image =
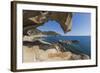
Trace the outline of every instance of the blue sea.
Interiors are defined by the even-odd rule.
[[[56,42],[60,40],[78,40],[79,41],[78,46],[81,47],[76,49],[80,51],[81,51],[81,52],[90,56],[91,58],[91,37],[89,36],[47,36],[49,37],[43,37],[43,38],[45,41],[49,42],[53,43],[51,42]]]

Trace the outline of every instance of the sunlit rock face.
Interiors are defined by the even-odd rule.
[[[45,61],[57,61],[70,60],[80,60],[89,59],[89,56],[84,54],[75,54],[69,51],[63,52],[59,51],[54,48],[50,48],[46,50],[40,49],[39,45],[30,47],[27,46],[23,46],[23,62],[32,62]]]
[[[77,44],[80,42],[76,40],[70,41],[72,40],[64,40],[66,41],[59,40],[59,41],[54,43],[50,43],[45,41],[40,37],[43,35],[27,35],[23,37],[23,62],[36,62],[40,61],[38,62],[45,61],[56,61],[71,60],[81,60],[90,59],[89,56],[83,53],[78,54],[73,52],[75,51],[78,52],[73,48],[68,48],[68,45],[75,44],[73,43]],[[67,52],[66,50],[67,48]]]

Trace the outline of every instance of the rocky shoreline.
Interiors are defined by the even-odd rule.
[[[23,47],[23,62],[31,62],[46,61],[56,61],[60,60],[58,61],[67,60],[81,60],[90,59],[88,55],[81,53],[82,54],[73,53],[73,52],[69,50],[65,51],[64,47],[63,47],[57,43],[49,44],[51,43],[45,42],[44,44],[43,40],[41,41],[42,40],[37,40],[33,42],[31,42],[29,43],[28,41],[28,45],[24,44]],[[66,41],[66,43],[64,40],[63,44],[65,42],[65,43],[70,44],[71,44],[72,41]],[[27,46],[30,44],[31,43],[31,46]]]
[[[48,42],[42,39],[42,37],[47,37],[51,35],[52,34],[54,36],[58,35],[61,36],[57,33],[49,31],[51,32],[47,31],[49,32],[43,32],[37,29],[33,29],[35,30],[31,30],[27,31],[27,34],[29,35],[24,35],[23,38],[23,62],[36,62],[40,61],[38,62],[43,61],[55,61],[70,60],[81,60],[90,59],[90,58],[89,56],[85,54],[81,51],[77,49],[78,47],[74,44],[78,44],[81,42],[77,40],[60,40],[56,42],[50,43],[52,42]]]

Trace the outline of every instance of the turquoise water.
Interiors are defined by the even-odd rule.
[[[91,45],[90,47],[91,41],[91,37],[89,36],[49,36],[47,37],[43,37],[44,40],[48,42],[52,42],[50,43],[54,42],[58,42],[60,40],[78,40],[80,42],[77,44],[72,44],[72,46],[75,47],[70,49],[75,52],[80,52],[88,55],[91,56],[90,52],[91,54]],[[65,44],[63,45],[67,46],[69,45]]]

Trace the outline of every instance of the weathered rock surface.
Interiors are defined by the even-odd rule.
[[[78,55],[71,52],[70,51],[64,52],[59,51],[54,48],[48,49],[46,50],[40,49],[39,45],[30,47],[26,46],[23,46],[23,62],[33,62],[37,61],[35,62],[42,61],[56,61],[61,60],[59,61],[64,60],[80,60],[89,59],[89,56],[84,54]]]

